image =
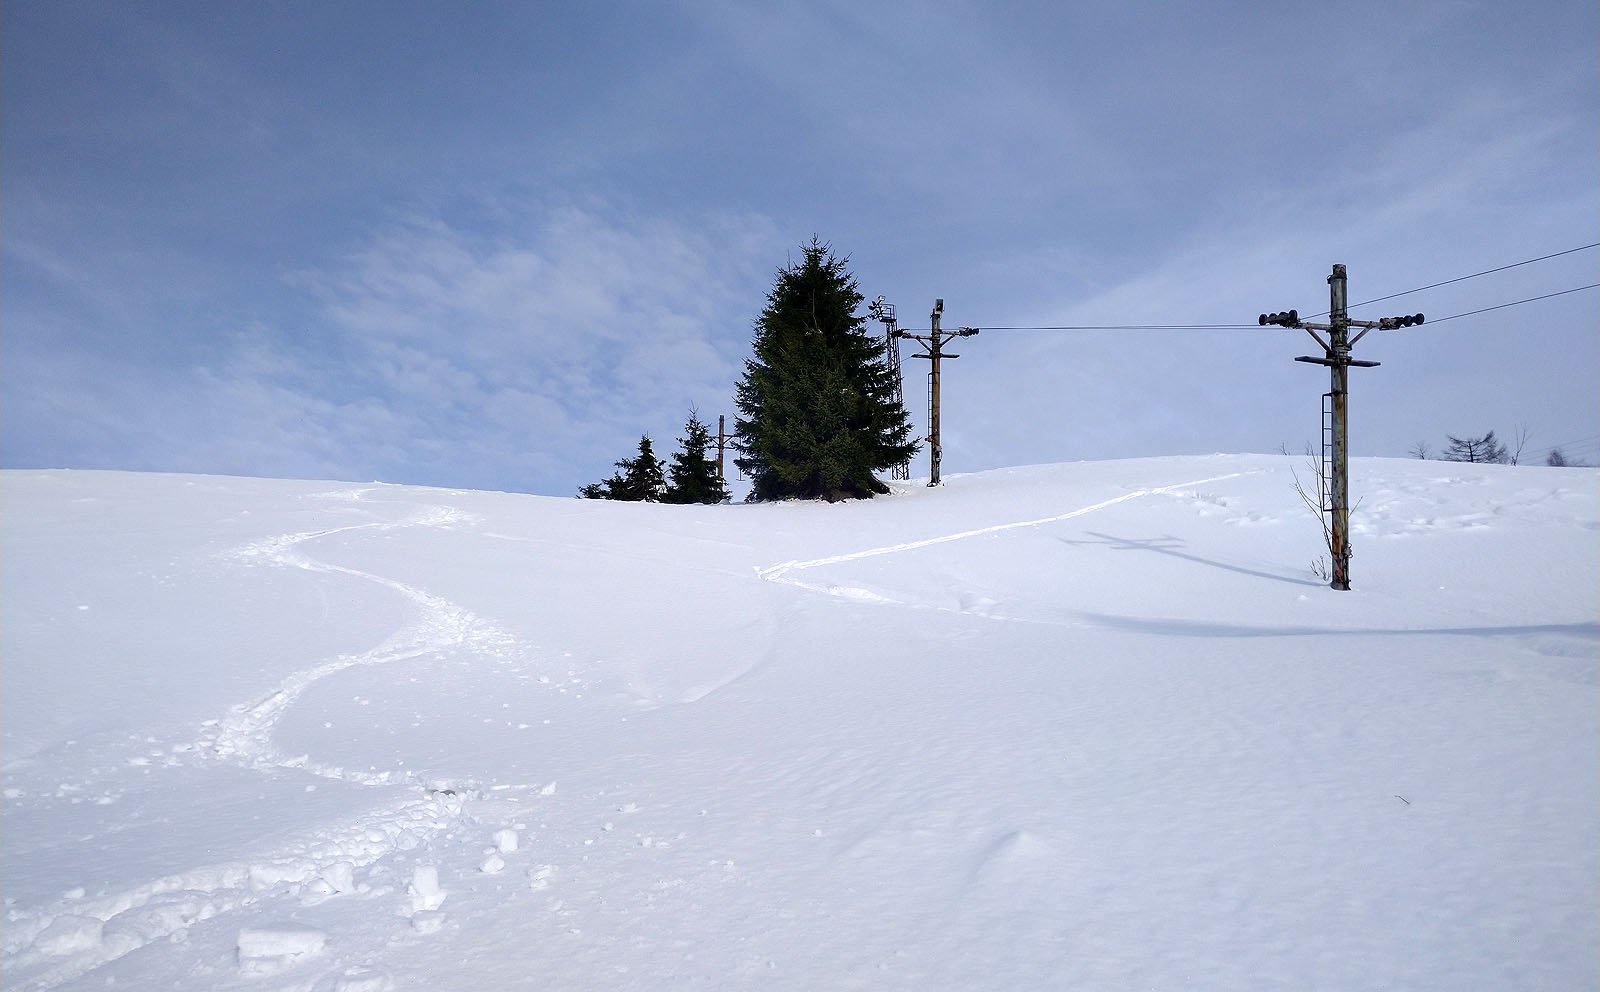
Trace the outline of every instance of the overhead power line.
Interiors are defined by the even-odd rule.
[[[1043,331],[1154,331],[1177,330],[1272,330],[1275,326],[1263,326],[1256,324],[1233,324],[1212,323],[1208,324],[1133,324],[1111,325],[982,325],[984,331],[1007,330]],[[1600,288],[1600,282],[1590,284],[1448,316],[1427,318],[1426,323],[1432,324],[1594,289]],[[1308,316],[1322,316],[1326,313]]]
[[[1594,248],[1600,247],[1600,242],[1513,263],[1438,282],[1432,284],[1369,300],[1351,306],[1362,306],[1384,301],[1419,292],[1535,263]]]
[[[1559,450],[1563,455],[1573,458],[1587,458],[1600,453],[1600,436],[1592,436],[1588,438],[1564,442],[1537,449],[1524,454],[1524,461],[1541,461],[1547,459],[1549,455]]]
[[[1170,330],[1236,330],[1263,329],[1257,325],[1221,323],[1187,323],[1181,324],[1058,325],[984,325],[983,330],[1074,331],[1147,331]],[[1581,246],[1503,265],[1365,301],[1352,307],[1368,305],[1572,254],[1600,247],[1600,242]],[[1594,288],[1590,285],[1446,317],[1432,318],[1434,323]],[[1326,311],[1321,313],[1308,315],[1307,320],[1327,315]]]
[[[1212,324],[1161,324],[1085,325],[1063,325],[1041,326],[1009,325],[984,325],[982,330],[1069,330],[1073,331],[1088,330],[1197,330],[1220,329],[1258,329],[1257,325],[1214,323]]]
[[[1448,285],[1571,254],[1600,247],[1598,242],[1529,259],[1523,260],[1411,289],[1365,301],[1351,306],[1356,307],[1368,305]],[[1326,311],[1312,316],[1327,316]]]
[[[1594,446],[1600,443],[1600,435],[1590,435],[1582,438],[1557,443],[1544,450],[1548,451],[1556,448],[1577,447],[1581,446],[1585,447]]]
[[[1534,297],[1444,317],[1430,319],[1430,324],[1493,311],[1524,304],[1566,295],[1591,289],[1600,288],[1600,283],[1592,283],[1588,285]]]

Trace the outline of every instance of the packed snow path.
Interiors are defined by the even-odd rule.
[[[557,987],[1014,988],[1592,987],[1596,982],[1596,575],[1596,473],[1358,460],[1355,592],[1335,595],[1310,574],[1317,526],[1291,492],[1287,458],[1217,456],[1009,470],[848,506],[657,507],[411,489],[87,473],[4,473],[4,984],[9,988],[383,989]]]

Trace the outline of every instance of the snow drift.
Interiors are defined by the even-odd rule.
[[[3,970],[7,988],[524,988],[1579,988],[1597,985],[1599,526],[1596,471],[1355,459],[1352,593],[1334,593],[1310,574],[1320,531],[1290,486],[1294,458],[1211,456],[1024,468],[964,476],[861,504],[670,507],[397,487],[84,472],[3,472]]]

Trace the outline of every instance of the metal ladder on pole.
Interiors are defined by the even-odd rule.
[[[1323,513],[1332,513],[1331,495],[1334,437],[1333,412],[1333,392],[1327,392],[1322,395],[1321,442],[1319,477],[1319,503]]]
[[[885,359],[892,378],[893,401],[896,406],[904,408],[903,389],[903,375],[897,335],[891,334],[886,343]],[[891,467],[891,478],[900,481],[908,480],[910,476],[910,463],[908,459]],[[891,332],[895,325],[891,323]]]
[[[883,323],[885,327],[884,350],[883,355],[885,367],[889,374],[893,403],[897,406],[904,407],[902,367],[898,341],[900,334],[898,327],[895,306],[888,304],[881,295],[869,305],[869,312],[874,319]],[[890,467],[893,480],[909,480],[910,464],[907,460]]]
[[[903,388],[903,375],[894,307],[885,306],[886,316],[885,364],[891,376],[893,403],[897,406],[904,407]],[[901,481],[908,480],[910,476],[910,463],[908,459],[891,467],[891,479]]]

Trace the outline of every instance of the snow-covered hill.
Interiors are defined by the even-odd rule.
[[[1335,593],[1310,574],[1321,534],[1290,485],[1299,458],[1215,456],[1036,467],[973,475],[848,505],[669,507],[397,487],[105,473],[8,471],[1,475],[4,978],[5,988],[341,989],[1575,989],[1598,985],[1600,529],[1596,471],[1357,459],[1353,592]]]

